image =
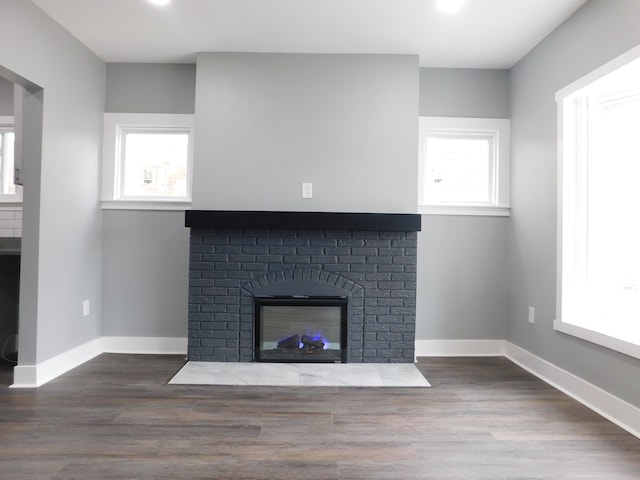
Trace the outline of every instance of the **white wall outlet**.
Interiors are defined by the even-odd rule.
[[[83,316],[87,317],[90,313],[90,301],[88,300],[84,300],[82,304]]]
[[[528,321],[530,324],[534,324],[535,322],[535,308],[530,306],[528,308]]]
[[[312,185],[312,183],[302,183],[302,198],[312,198],[313,194]]]

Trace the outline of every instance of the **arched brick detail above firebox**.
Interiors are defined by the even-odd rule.
[[[347,341],[349,362],[409,363],[414,361],[416,285],[417,232],[411,231],[311,230],[204,228],[192,227],[190,239],[188,358],[194,361],[253,361],[253,295],[308,295],[347,296],[349,301],[350,324]],[[297,293],[290,289],[295,282]]]
[[[363,363],[364,341],[364,287],[342,275],[315,269],[306,269],[290,269],[270,273],[245,283],[241,287],[240,326],[241,332],[252,332],[252,336],[246,335],[240,335],[240,361],[252,361],[254,357],[254,297],[270,295],[277,296],[340,296],[348,298],[347,340],[347,362]]]

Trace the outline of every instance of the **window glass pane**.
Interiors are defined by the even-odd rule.
[[[15,136],[14,132],[6,131],[0,133],[0,193],[13,195],[16,194],[16,187],[14,183],[14,154]]]
[[[588,169],[586,258],[587,285],[584,300],[591,329],[632,342],[640,344],[640,225],[637,220],[640,201],[640,189],[636,186],[640,175],[640,138],[637,134],[637,127],[640,123],[640,96],[601,103],[593,112],[590,132],[590,153],[587,159]]]
[[[124,139],[123,174],[123,196],[128,197],[143,197],[147,196],[170,197],[187,197],[187,174],[189,133],[181,132],[127,132]]]
[[[491,187],[492,138],[481,136],[456,136],[428,135],[426,143],[426,165],[424,194],[426,202],[469,203],[488,203],[491,199]]]

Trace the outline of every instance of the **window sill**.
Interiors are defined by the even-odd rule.
[[[168,211],[182,211],[191,209],[191,201],[133,201],[111,200],[101,200],[101,208],[104,210],[145,210]]]
[[[447,215],[470,216],[489,216],[510,217],[510,207],[506,206],[494,206],[488,205],[484,206],[468,205],[423,205],[418,207],[418,213],[430,215]]]
[[[571,324],[555,319],[553,325],[555,330],[565,334],[573,336],[618,352],[635,358],[640,359],[640,346],[632,343],[628,342],[603,334],[575,325]]]

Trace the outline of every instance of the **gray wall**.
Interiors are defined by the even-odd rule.
[[[186,336],[188,243],[188,229],[184,228],[184,212],[160,212],[111,210],[104,212],[103,334],[114,336]],[[290,121],[297,123],[297,133],[281,143],[288,145],[298,137],[311,137],[315,135],[309,124],[309,117],[298,117],[297,102],[313,102],[308,108],[315,118],[316,126],[325,120],[336,136],[329,140],[325,137],[318,139],[337,150],[344,144],[348,148],[354,148],[349,138],[352,134],[362,144],[368,141],[368,134],[339,131],[355,118],[375,116],[370,111],[362,113],[372,92],[391,77],[399,77],[393,87],[402,89],[398,95],[387,85],[386,103],[397,97],[403,100],[390,117],[394,124],[393,129],[403,126],[408,131],[400,135],[405,150],[404,161],[410,163],[411,173],[400,178],[410,177],[410,188],[401,189],[411,198],[411,209],[416,210],[414,172],[417,167],[416,142],[418,87],[417,63],[415,57],[371,56],[310,56],[310,63],[303,63],[308,72],[297,71],[301,56],[284,56],[284,65],[277,56],[266,56],[275,62],[277,80],[289,81],[309,74],[308,85],[301,85],[291,100],[284,100],[275,105],[283,123]],[[107,64],[106,110],[110,112],[162,113],[193,113],[195,90],[195,65],[163,65]],[[364,192],[359,186],[360,180],[337,180],[330,177],[328,187],[333,195],[328,209],[338,211],[349,205],[348,200],[338,194],[348,184],[350,197],[357,199],[377,191]],[[267,90],[280,86],[267,83],[263,90],[261,76],[254,74],[246,82],[246,91],[251,94],[245,107],[260,111],[271,95]],[[272,208],[266,205],[272,193],[263,198],[257,192],[249,195],[252,207],[243,206],[244,198],[237,196],[201,208],[213,209]],[[228,125],[227,135],[237,138],[246,134],[245,126],[228,122],[236,107],[231,105],[216,109],[216,119]],[[266,177],[257,173],[261,160],[252,155],[233,174],[249,173],[249,181],[258,182]],[[222,181],[224,169],[235,168],[227,161],[213,164],[215,170],[202,186],[206,197],[214,180]],[[294,210],[300,195],[300,185],[296,181],[295,190],[280,207],[285,210]],[[211,156],[196,157],[194,185],[201,178]],[[242,71],[254,68],[243,59],[256,60],[258,67],[265,69],[264,57],[252,55],[233,56],[243,58]],[[348,160],[349,168],[365,170],[369,168],[362,158]],[[313,167],[307,160],[297,168],[295,164],[300,156],[289,159],[290,167],[303,172]],[[310,87],[321,91],[323,99],[305,99]],[[354,92],[358,83],[375,85],[364,94]],[[351,96],[357,96],[358,108],[355,113],[348,110]],[[239,69],[231,67],[228,81],[232,87]],[[394,172],[399,164],[388,161],[386,175]],[[315,195],[328,195],[314,181]],[[315,197],[310,204],[302,203],[302,208],[312,210],[316,204]],[[324,113],[322,106],[328,102],[334,106]],[[393,65],[400,72],[390,73],[385,70]],[[316,68],[311,61],[319,59],[321,66]],[[196,134],[207,131],[198,124]],[[160,260],[173,255],[172,262]],[[174,100],[168,104],[165,98],[173,96]],[[152,273],[144,273],[151,263]],[[375,122],[370,121],[366,124],[371,129]],[[376,82],[369,79],[368,74],[374,75]],[[272,125],[272,118],[262,128]],[[405,212],[410,208],[405,198]],[[336,74],[330,80],[327,72]],[[390,121],[378,118],[378,123]],[[238,124],[247,120],[239,117]],[[267,177],[271,181],[275,181],[272,175]]]
[[[505,218],[428,216],[423,217],[423,232],[419,234],[418,300],[417,339],[465,339],[504,338],[506,329],[505,276],[506,227],[509,221]],[[142,272],[149,258],[176,255],[176,265],[187,265],[188,230],[182,226],[182,212],[118,211],[104,212],[104,225],[103,334],[120,336],[182,336],[186,330],[186,279],[177,274],[174,267],[166,263],[156,264],[157,273],[140,282],[128,273],[132,269]],[[420,115],[472,116],[501,118],[509,111],[508,72],[503,70],[420,69]],[[182,76],[183,81],[178,84],[167,81],[164,77],[175,78],[176,69],[193,70],[193,66],[151,66],[131,64],[108,64],[107,69],[107,110],[116,111],[115,107],[128,112],[157,112],[170,107],[154,105],[143,91],[149,89],[156,92],[153,96],[162,104],[163,98],[179,91],[178,98],[188,99],[173,112],[189,112],[194,93],[193,79],[187,75]],[[154,238],[163,239],[145,253],[145,246],[155,237],[149,238],[149,228],[162,230],[163,234]],[[444,110],[440,97],[449,98],[450,110]],[[252,172],[256,161],[243,165],[246,171]],[[358,181],[350,187],[356,192],[361,191]],[[417,184],[414,173],[408,184],[412,187]],[[468,86],[471,82],[475,93],[468,96]],[[452,85],[460,86],[461,91],[452,90]],[[132,297],[134,302],[123,301]]]
[[[588,3],[515,66],[512,71],[512,195],[513,215],[509,226],[510,268],[508,281],[510,304],[508,335],[510,341],[625,400],[640,408],[640,382],[634,379],[640,378],[640,360],[625,356],[553,330],[556,304],[556,205],[557,132],[555,92],[568,84],[640,43],[638,23],[640,4],[637,0],[593,0]],[[536,307],[536,324],[527,324],[527,309],[529,305]]]
[[[509,89],[510,76],[508,70],[457,69],[437,68],[420,68],[420,116],[496,118],[510,118]]]
[[[44,109],[41,159],[29,159],[30,165],[24,165],[25,174],[21,288],[19,364],[27,366],[39,363],[99,336],[101,328],[101,213],[98,205],[102,116],[104,109],[105,67],[103,62],[30,2],[19,0],[4,0],[0,5],[0,28],[4,39],[10,39],[11,47],[0,49],[0,65],[14,74],[37,84],[44,89]],[[82,301],[91,300],[91,315],[82,317]]]
[[[197,62],[196,107],[196,131],[193,192],[193,209],[218,209],[383,212],[416,212],[417,184],[415,177],[417,162],[418,58],[411,55],[221,54],[199,54]],[[314,199],[301,199],[301,182],[313,182]]]
[[[103,214],[103,321],[102,334],[108,336],[187,337],[188,250],[189,232],[184,226],[184,211],[106,210]],[[195,91],[195,65],[147,64],[107,64],[106,111],[125,113],[194,113]]]
[[[497,217],[422,215],[422,231],[418,236],[418,280],[416,339],[500,339],[505,337],[507,317],[506,293],[508,218]],[[446,69],[421,68],[420,73],[420,116],[509,118],[509,72],[504,70]]]
[[[103,336],[175,337],[187,338],[187,303],[189,258],[188,254],[189,232],[184,226],[184,211],[148,211],[108,210],[103,213],[104,235],[103,264]]]
[[[124,113],[165,113],[194,114],[196,69],[194,64],[146,64],[124,63],[108,63],[107,68],[106,99],[105,112]]]
[[[0,116],[13,116],[13,99],[14,93],[13,82],[10,81],[0,76]]]

